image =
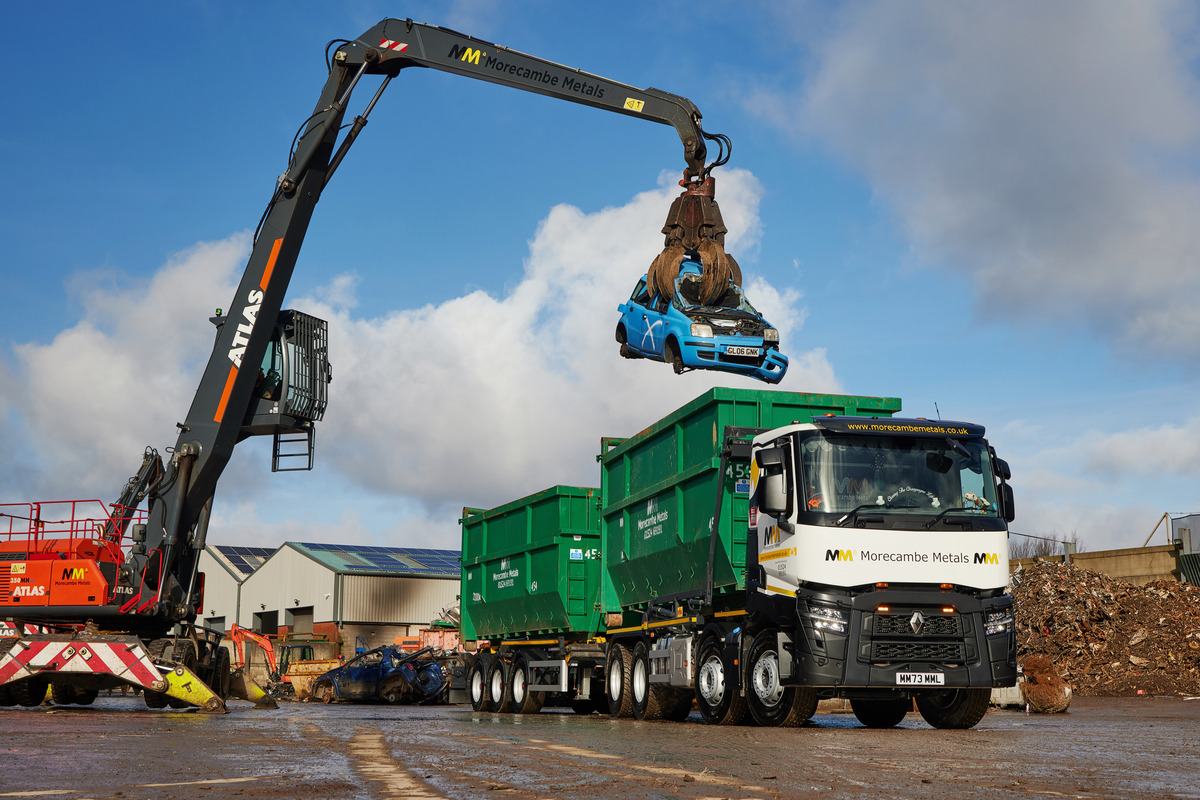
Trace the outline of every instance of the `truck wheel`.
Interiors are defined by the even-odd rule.
[[[11,706],[15,704],[15,701],[12,696],[10,689],[8,685],[0,685],[0,707],[7,706]]]
[[[469,671],[467,683],[472,709],[478,712],[491,712],[491,704],[487,684],[487,665],[482,657],[477,657],[473,661]]]
[[[698,658],[699,668],[696,679],[696,703],[706,723],[720,725],[741,725],[749,714],[745,698],[739,691],[722,658],[722,641],[716,637],[709,637],[701,645]]]
[[[509,678],[508,682],[513,711],[519,714],[534,714],[540,712],[544,701],[544,693],[531,691],[529,689],[533,682],[533,674],[529,667],[526,657],[518,654],[513,660],[509,672]]]
[[[645,642],[638,642],[633,649],[631,673],[631,688],[633,715],[636,719],[653,721],[662,719],[669,699],[665,696],[668,690],[663,685],[650,683],[651,671],[648,656],[648,648]]]
[[[76,690],[74,702],[79,705],[92,705],[98,696],[98,690],[93,689],[91,690]]]
[[[155,709],[165,708],[167,704],[167,699],[165,694],[147,688],[143,690],[143,699],[145,704],[148,708]]]
[[[34,707],[40,705],[45,698],[49,685],[47,681],[34,678],[28,678],[11,685],[11,691],[12,697],[18,705],[25,707]]]
[[[694,699],[692,691],[677,689],[670,689],[669,694],[669,700],[663,714],[663,719],[679,722],[687,720],[691,713]]]
[[[76,702],[76,692],[74,688],[68,685],[57,683],[51,684],[51,697],[55,705],[68,705]]]
[[[917,708],[924,720],[933,727],[941,729],[968,729],[974,727],[986,714],[990,700],[991,690],[987,688],[971,688],[965,689],[938,691],[916,696]]]
[[[489,671],[487,684],[489,697],[493,712],[500,713],[512,713],[512,701],[509,690],[505,663],[498,657],[492,664]]]
[[[632,654],[629,648],[623,645],[613,645],[609,650],[606,666],[606,695],[610,716],[614,718],[627,718],[632,716],[633,706],[630,687],[631,683]]]
[[[230,696],[232,679],[230,652],[224,647],[217,647],[213,675],[213,682],[210,688],[223,700]]]
[[[869,728],[889,728],[894,727],[902,721],[912,707],[912,702],[909,698],[851,698],[850,702],[852,710],[856,718],[865,726]]]
[[[781,679],[777,650],[777,632],[770,629],[758,634],[752,645],[748,664],[747,687],[747,700],[752,715],[757,723],[765,727],[792,727],[800,725],[815,713],[818,700],[815,689],[808,687],[784,686]]]

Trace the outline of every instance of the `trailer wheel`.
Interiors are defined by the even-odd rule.
[[[522,714],[534,714],[541,711],[545,695],[541,692],[534,692],[529,689],[533,682],[533,674],[529,668],[527,658],[523,655],[516,655],[512,661],[508,679],[509,693],[514,713]]]
[[[937,691],[916,696],[917,708],[924,720],[933,727],[941,729],[968,729],[974,727],[986,714],[990,700],[991,690],[987,688],[971,688],[965,689]]]
[[[912,707],[912,700],[902,697],[900,698],[851,698],[850,702],[852,710],[856,718],[865,726],[869,728],[889,728],[894,727],[902,721]]]
[[[808,687],[785,686],[782,682],[777,651],[777,635],[775,630],[769,628],[755,638],[750,651],[747,679],[747,700],[752,715],[757,723],[765,727],[793,727],[801,724],[815,713],[818,700],[815,689]]]
[[[506,666],[502,659],[498,658],[492,664],[489,671],[487,684],[489,697],[493,712],[500,713],[511,713],[513,709],[506,671]]]
[[[627,718],[632,716],[633,708],[631,686],[632,653],[629,648],[623,645],[613,645],[609,650],[606,666],[606,695],[610,716],[614,718]]]
[[[722,641],[715,637],[709,637],[701,645],[698,658],[699,667],[696,678],[696,703],[706,723],[720,725],[741,725],[749,714],[745,698],[739,691],[722,657]]]
[[[472,662],[468,675],[468,690],[472,709],[477,712],[487,712],[491,710],[491,704],[487,684],[487,665],[483,657],[476,657]]]

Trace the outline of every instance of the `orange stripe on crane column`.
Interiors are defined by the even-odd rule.
[[[273,246],[260,283],[260,288],[264,290],[266,289],[273,271],[282,243],[283,239],[279,238],[274,241]]]
[[[213,420],[218,423],[222,422],[223,417],[238,371],[237,366],[231,365],[230,369],[219,403]]]

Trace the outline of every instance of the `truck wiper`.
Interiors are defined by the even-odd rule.
[[[923,526],[927,529],[931,529],[944,517],[949,513],[960,512],[973,511],[978,509],[970,507],[952,507],[944,510]]]
[[[867,509],[893,509],[898,508],[915,507],[907,505],[902,506],[889,503],[882,504],[874,503],[870,503],[860,505],[853,509],[837,520],[836,526],[840,527],[844,527],[848,521],[857,517],[858,512]]]

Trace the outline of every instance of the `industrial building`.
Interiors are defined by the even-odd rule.
[[[200,569],[206,575],[202,624],[221,631],[234,624],[270,635],[339,643],[350,653],[355,645],[371,647],[393,643],[397,636],[413,635],[459,603],[459,551],[355,545],[287,542],[276,549],[230,545],[207,545],[200,558]]]

